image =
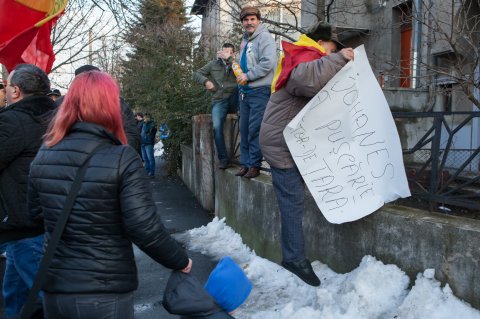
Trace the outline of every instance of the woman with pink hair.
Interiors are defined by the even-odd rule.
[[[84,162],[88,162],[86,172],[61,238],[43,284],[44,298],[44,310],[46,318],[133,318],[133,293],[138,284],[132,242],[153,259],[168,268],[190,272],[191,262],[184,250],[166,231],[156,211],[148,180],[137,152],[127,144],[122,122],[118,84],[108,74],[92,70],[76,77],[46,134],[43,145],[32,163],[29,182],[29,207],[32,219],[39,224],[43,222],[47,247],[77,172]]]

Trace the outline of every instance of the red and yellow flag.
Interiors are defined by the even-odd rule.
[[[46,73],[50,73],[55,57],[50,37],[52,28],[58,18],[63,12],[67,4],[68,0],[0,0],[0,63],[4,64],[9,72],[17,65],[23,63],[27,63],[34,64],[43,69]]]
[[[307,36],[302,34],[297,42],[293,43],[282,41],[283,54],[280,58],[274,77],[271,88],[272,93],[279,90],[286,84],[293,69],[301,63],[308,62],[318,59],[326,55],[325,49],[316,42]]]

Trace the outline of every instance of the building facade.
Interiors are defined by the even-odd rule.
[[[254,1],[232,0],[195,0],[191,10],[191,14],[202,16],[201,35],[199,43],[205,50],[206,54],[211,54],[219,49],[223,43],[228,42],[238,45],[240,43],[243,32],[239,16],[242,7],[246,5],[251,5],[256,6],[260,9],[262,17],[262,21],[267,24],[270,31],[277,41],[279,51],[281,40],[294,41],[302,31],[302,25],[301,0],[272,0]]]

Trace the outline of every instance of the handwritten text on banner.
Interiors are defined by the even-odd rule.
[[[396,128],[389,107],[381,89],[376,80],[370,66],[363,45],[355,49],[355,60],[348,63],[304,108],[289,124],[283,132],[292,156],[319,208],[330,223],[342,223],[357,220],[375,211],[385,203],[410,194],[404,168],[400,142]]]

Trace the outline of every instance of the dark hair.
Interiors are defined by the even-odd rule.
[[[61,96],[61,92],[57,89],[51,89],[51,91],[46,95],[49,96],[53,95],[56,96]]]
[[[144,117],[144,114],[142,112],[138,112],[137,111],[136,116]]]
[[[345,45],[339,41],[336,31],[330,24],[324,21],[320,21],[310,28],[310,29],[306,34],[307,36],[315,41],[323,40],[324,41],[331,41],[335,43],[338,51],[345,47]]]
[[[234,51],[235,53],[235,48],[233,44],[229,43],[224,43],[222,46],[222,48],[231,48],[233,52]]]
[[[43,70],[36,66],[31,64],[20,64],[14,68],[12,76],[10,82],[11,85],[18,86],[20,90],[23,95],[45,95],[50,92],[50,82],[47,75]]]
[[[84,72],[93,71],[102,71],[99,68],[92,65],[83,65],[75,70],[75,76],[77,76],[82,73]]]

